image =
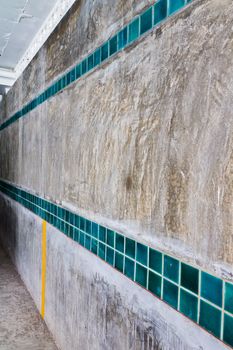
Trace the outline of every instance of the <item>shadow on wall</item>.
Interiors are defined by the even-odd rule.
[[[0,244],[9,254],[14,263],[15,259],[18,245],[17,236],[18,222],[19,218],[17,214],[17,209],[12,207],[10,201],[1,195],[0,198]]]

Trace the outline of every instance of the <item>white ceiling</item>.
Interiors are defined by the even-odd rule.
[[[0,0],[0,95],[1,93],[2,86],[11,86],[43,44],[58,23],[72,5],[75,0]]]

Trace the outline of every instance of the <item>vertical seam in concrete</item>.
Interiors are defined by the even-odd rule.
[[[44,219],[42,222],[42,244],[41,249],[42,247],[41,254],[41,315],[44,320],[45,312],[45,298],[46,280],[46,222]]]

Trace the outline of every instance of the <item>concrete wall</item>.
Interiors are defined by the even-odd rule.
[[[232,31],[233,5],[230,0],[197,1],[152,32],[96,70],[40,106],[23,118],[0,132],[0,177],[62,204],[91,219],[194,264],[218,275],[232,280],[233,272],[233,217],[232,213],[233,179],[232,171],[233,161],[232,143],[233,59]],[[64,310],[65,298],[64,293],[58,296],[57,284],[67,275],[63,288],[69,289],[72,277],[76,282],[74,291],[79,295],[77,302],[84,305],[88,297],[94,300],[94,305],[98,304],[101,293],[106,293],[104,302],[111,300],[117,318],[109,321],[117,334],[114,340],[105,340],[104,346],[94,334],[102,335],[105,330],[97,330],[99,317],[95,314],[89,348],[104,349],[128,349],[120,332],[129,332],[132,326],[129,322],[130,315],[119,316],[135,308],[130,297],[120,286],[131,289],[137,300],[135,313],[138,323],[145,316],[145,323],[139,327],[141,333],[147,322],[160,339],[162,332],[149,311],[150,303],[142,311],[139,307],[141,301],[151,297],[134,286],[129,287],[124,277],[111,276],[110,268],[101,263],[95,264],[95,257],[90,256],[60,234],[54,236],[51,229],[49,263],[51,274],[58,273],[49,287],[51,301],[48,305],[47,321],[63,350],[67,341],[73,341],[72,346],[86,338],[81,330],[77,338],[74,320],[83,328],[76,318],[80,311],[77,303],[73,321],[68,325],[63,339],[58,324]],[[10,91],[1,107],[3,120],[7,119],[33,97],[45,89],[52,80],[105,40],[151,1],[77,1],[77,2],[46,43]],[[40,277],[26,278],[29,273],[26,257],[35,260],[39,256],[36,223],[34,218],[31,235],[22,261],[23,249],[11,251],[21,274],[38,304],[38,295],[35,285]],[[1,232],[14,232],[14,236],[8,236],[8,245],[12,246],[12,238],[19,246],[23,237],[22,227],[26,227],[18,216],[19,208],[9,212],[17,218],[18,230],[12,225]],[[198,349],[192,336],[187,344],[181,326],[175,329],[180,334],[176,349]],[[162,348],[172,349],[170,321],[165,321],[167,334]],[[90,279],[96,287],[85,296],[82,291]],[[102,322],[108,322],[109,314],[100,309]],[[79,268],[85,261],[87,266],[82,276],[75,278],[80,272]],[[64,263],[59,271],[55,265],[56,256]],[[158,306],[163,308],[164,315],[168,312],[166,306]],[[24,212],[25,218],[31,222],[28,213]],[[178,314],[179,322],[187,322]],[[126,338],[138,338],[127,333]],[[132,349],[138,348],[132,339]],[[75,299],[74,295],[70,292],[70,298]],[[112,282],[115,277],[117,286]]]
[[[80,349],[91,350],[175,350],[197,350],[201,349],[210,350],[226,350],[228,347],[170,307],[137,285],[55,229],[48,224],[47,235],[47,271],[45,320],[56,341],[59,349],[66,350]],[[42,222],[39,218],[4,195],[1,195],[0,206],[1,214],[5,220],[0,220],[0,236],[37,305],[40,309],[41,275],[41,238]]]

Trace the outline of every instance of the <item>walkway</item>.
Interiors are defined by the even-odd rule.
[[[57,350],[57,349],[45,324],[42,320],[30,295],[26,289],[10,260],[0,246],[0,350]]]

